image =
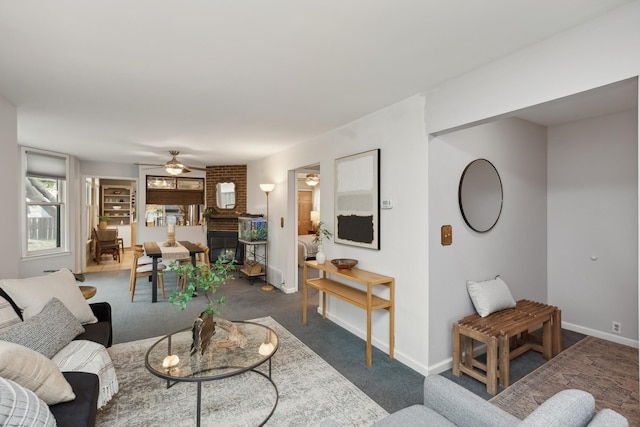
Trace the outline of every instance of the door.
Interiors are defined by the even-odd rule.
[[[313,208],[313,191],[298,191],[298,235],[303,235],[308,234],[312,229],[312,223],[310,217],[310,213]]]

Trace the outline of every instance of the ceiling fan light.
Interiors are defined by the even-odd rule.
[[[312,187],[316,186],[319,182],[320,178],[318,174],[308,174],[306,177],[305,183],[309,186],[313,186]]]
[[[175,158],[177,152],[171,152],[172,155],[173,153],[173,158],[168,162],[164,165],[164,169],[170,174],[175,176],[181,173],[182,173],[185,168],[186,167]]]
[[[175,176],[176,175],[180,175],[178,174],[182,173],[183,169],[182,167],[174,166],[169,166],[165,167],[165,169],[168,173]]]

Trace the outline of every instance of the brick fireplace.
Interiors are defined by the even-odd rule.
[[[219,213],[212,217],[207,226],[207,242],[210,249],[210,259],[213,263],[220,255],[230,251],[235,255],[235,259],[241,264],[244,260],[244,255],[242,247],[238,245],[237,237],[238,227],[238,217],[246,213],[247,201],[247,192],[246,165],[227,165],[223,166],[208,166],[206,174],[206,206],[215,208]],[[216,206],[217,184],[223,182],[233,182],[235,186],[235,207],[230,209],[223,209]]]

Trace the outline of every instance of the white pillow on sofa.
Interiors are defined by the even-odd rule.
[[[23,319],[26,320],[40,312],[45,305],[54,297],[60,300],[74,315],[82,324],[96,323],[97,319],[83,296],[72,272],[67,269],[63,269],[47,275],[20,279],[8,279],[0,280],[0,286],[11,298],[22,311]]]
[[[508,287],[504,281],[497,275],[495,279],[482,281],[467,281],[466,284],[469,295],[478,314],[482,317],[486,317],[494,312],[509,308],[515,307],[516,303],[512,296]]]

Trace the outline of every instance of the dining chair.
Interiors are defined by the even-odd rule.
[[[153,268],[152,264],[139,265],[138,260],[144,256],[144,252],[136,249],[133,250],[133,260],[130,277],[130,286],[131,302],[133,302],[136,284],[137,279],[143,277],[151,277],[153,273]],[[163,269],[166,269],[166,265],[158,263],[157,268],[157,283],[160,288],[163,300],[165,297]]]
[[[92,233],[93,235],[95,247],[95,260],[98,265],[103,254],[108,254],[112,255],[113,259],[119,262],[121,261],[119,245],[117,238],[117,229],[97,230],[94,228]]]
[[[144,254],[143,244],[134,244],[132,248],[132,251],[137,251],[142,252],[142,256],[138,259],[138,266],[154,263],[152,257],[150,257]],[[158,262],[159,265],[162,261],[162,258],[158,258],[157,262]]]
[[[196,254],[196,267],[200,268],[204,266],[208,269],[210,268],[209,253],[210,250],[209,247],[199,242],[196,242],[193,244],[203,249],[204,252]],[[182,274],[177,274],[177,286],[181,287],[184,292],[187,286],[187,277]],[[182,265],[191,263],[191,258],[187,258],[177,261]]]

